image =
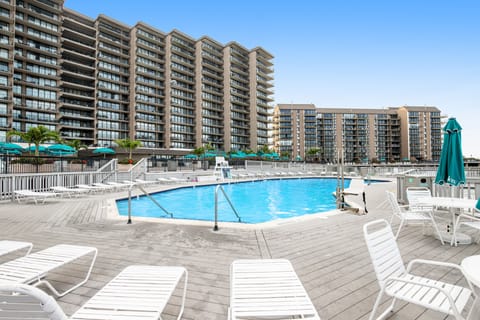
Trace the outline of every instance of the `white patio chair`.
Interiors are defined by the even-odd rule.
[[[470,298],[477,299],[470,282],[464,275],[460,266],[455,264],[436,261],[417,259],[410,261],[406,269],[389,223],[383,219],[370,222],[363,226],[364,236],[380,288],[380,290],[369,318],[369,320],[373,320],[383,296],[386,295],[394,299],[387,308],[377,319],[382,319],[392,312],[397,299],[453,316],[458,320],[466,319],[462,314]],[[412,274],[411,272],[413,265],[424,264],[435,267],[443,267],[455,269],[464,276],[469,288],[463,287]]]
[[[26,249],[26,251],[25,255],[27,255],[31,252],[33,245],[33,244],[29,242],[15,241],[5,240],[1,240],[0,243],[0,256],[6,255],[11,253],[25,249]]]
[[[183,313],[188,276],[185,267],[139,266],[130,266],[125,269],[116,277],[96,294],[71,317],[67,317],[56,301],[44,292],[32,286],[21,284],[0,284],[0,299],[2,307],[0,311],[0,318],[7,317],[11,319],[31,319],[32,314],[42,319],[66,320],[103,319],[129,319],[158,320],[181,278],[185,278],[182,302],[177,320],[180,319]]]
[[[289,261],[284,259],[266,259],[262,260],[237,260],[232,263],[230,274],[230,304],[228,316],[229,320],[244,319],[304,319],[319,320],[320,318],[307,293]]]
[[[421,200],[427,198],[432,198],[431,193],[429,188],[423,187],[408,187],[406,191],[407,200],[409,205],[409,210],[417,212],[430,212],[433,214],[434,209],[433,205],[427,204]]]
[[[443,246],[444,241],[433,216],[431,211],[411,211],[409,207],[410,206],[400,206],[397,201],[395,194],[389,191],[386,191],[387,199],[391,206],[393,213],[390,222],[391,223],[393,222],[393,218],[396,217],[400,220],[400,223],[396,234],[394,239],[397,239],[403,226],[409,224],[422,224],[423,230],[424,232],[425,224],[427,223],[431,223],[434,230],[438,236]]]
[[[61,244],[13,260],[0,265],[0,283],[15,283],[32,284],[36,286],[42,284],[46,285],[56,296],[62,296],[77,288],[86,282],[89,277],[97,255],[97,249],[93,247],[89,247]],[[49,281],[45,279],[51,271],[88,255],[92,255],[92,259],[85,278],[60,294]]]
[[[40,203],[45,203],[46,199],[48,198],[52,198],[56,197],[57,194],[50,192],[40,192],[29,190],[15,190],[14,192],[17,202],[20,203],[23,201],[32,200],[36,205],[40,201],[42,202]]]
[[[463,213],[458,216],[453,229],[453,242],[456,246],[457,244],[457,235],[458,231],[461,226],[466,226],[475,229],[480,232],[480,218],[477,214],[476,216],[475,213],[480,213],[480,210],[476,208],[473,208],[474,212],[469,214],[467,213]],[[480,239],[479,237],[477,237],[476,242],[478,243]]]

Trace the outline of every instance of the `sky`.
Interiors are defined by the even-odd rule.
[[[176,29],[196,39],[206,35],[224,44],[234,40],[248,49],[261,47],[274,55],[274,103],[312,103],[319,107],[372,108],[398,107],[403,105],[418,106],[437,106],[447,117],[456,117],[462,128],[463,155],[480,157],[479,123],[476,118],[480,113],[480,0],[314,0],[310,1],[246,0],[232,2],[223,0],[187,0],[175,1],[147,0],[66,0],[64,6],[92,18],[103,14],[131,26],[142,21],[166,33]]]

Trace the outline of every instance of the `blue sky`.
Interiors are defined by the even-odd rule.
[[[378,0],[352,0],[308,1],[304,0],[283,2],[277,1],[245,0],[234,2],[222,0],[209,1],[187,0],[166,2],[157,0],[65,0],[65,6],[93,18],[101,13],[132,26],[140,20],[168,33],[174,28],[195,38],[206,35],[224,44],[234,40],[249,49],[259,46],[274,54],[275,82],[275,103],[314,103],[317,107],[378,108],[406,105],[437,106],[445,115],[455,116],[463,128],[463,151],[466,156],[474,155],[480,158],[480,144],[476,143],[479,130],[476,117],[480,112],[480,1],[472,0]]]

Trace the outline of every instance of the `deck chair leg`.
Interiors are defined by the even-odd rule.
[[[442,237],[440,232],[436,223],[433,219],[432,217],[432,224],[435,231],[439,237],[440,241],[441,241],[442,245],[444,245],[444,241]]]
[[[189,271],[185,270],[184,279],[184,285],[182,301],[181,308],[179,314],[177,318],[177,320],[180,320],[182,316],[184,309],[186,297],[187,286],[188,278],[188,272]]]
[[[402,219],[398,228],[397,232],[395,236],[395,240],[397,240],[399,236],[401,230],[404,224],[404,220]]]
[[[475,297],[475,298],[466,319],[469,320],[475,320],[478,315],[477,313],[480,312],[480,306],[477,304],[479,304],[478,297]]]
[[[381,289],[377,297],[374,305],[370,315],[369,320],[373,320],[376,312],[383,296],[384,292],[384,288],[381,288]],[[375,318],[376,319],[382,319],[393,309],[393,305],[395,301],[393,301],[390,305],[379,317]]]
[[[61,297],[67,294],[76,289],[88,281],[89,278],[94,264],[97,256],[98,251],[95,249],[91,264],[90,265],[87,273],[85,279],[80,282],[72,287],[61,293],[60,293],[46,280],[41,280],[34,284],[32,285],[36,286],[44,284],[49,290],[51,290],[53,294],[57,297]]]

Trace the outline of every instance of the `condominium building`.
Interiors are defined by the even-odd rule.
[[[274,146],[277,152],[291,155],[292,160],[298,157],[305,157],[310,149],[319,149],[316,157],[325,162],[336,162],[343,157],[345,162],[362,163],[370,162],[423,161],[439,161],[441,146],[441,120],[440,111],[435,107],[422,107],[404,106],[396,108],[374,109],[322,108],[317,108],[311,104],[280,104],[275,107],[274,116],[274,128],[273,132]]]
[[[64,0],[0,0],[0,141],[4,141],[8,130],[26,131],[31,127],[41,125],[59,132],[64,139],[77,139],[87,145],[112,146],[116,139],[130,138],[142,141],[143,147],[164,150],[177,150],[181,153],[208,144],[222,150],[255,149],[268,143],[270,122],[273,114],[273,56],[261,47],[248,49],[233,41],[224,45],[208,37],[195,39],[177,30],[166,33],[140,21],[132,27],[103,15],[93,18],[63,7]]]

